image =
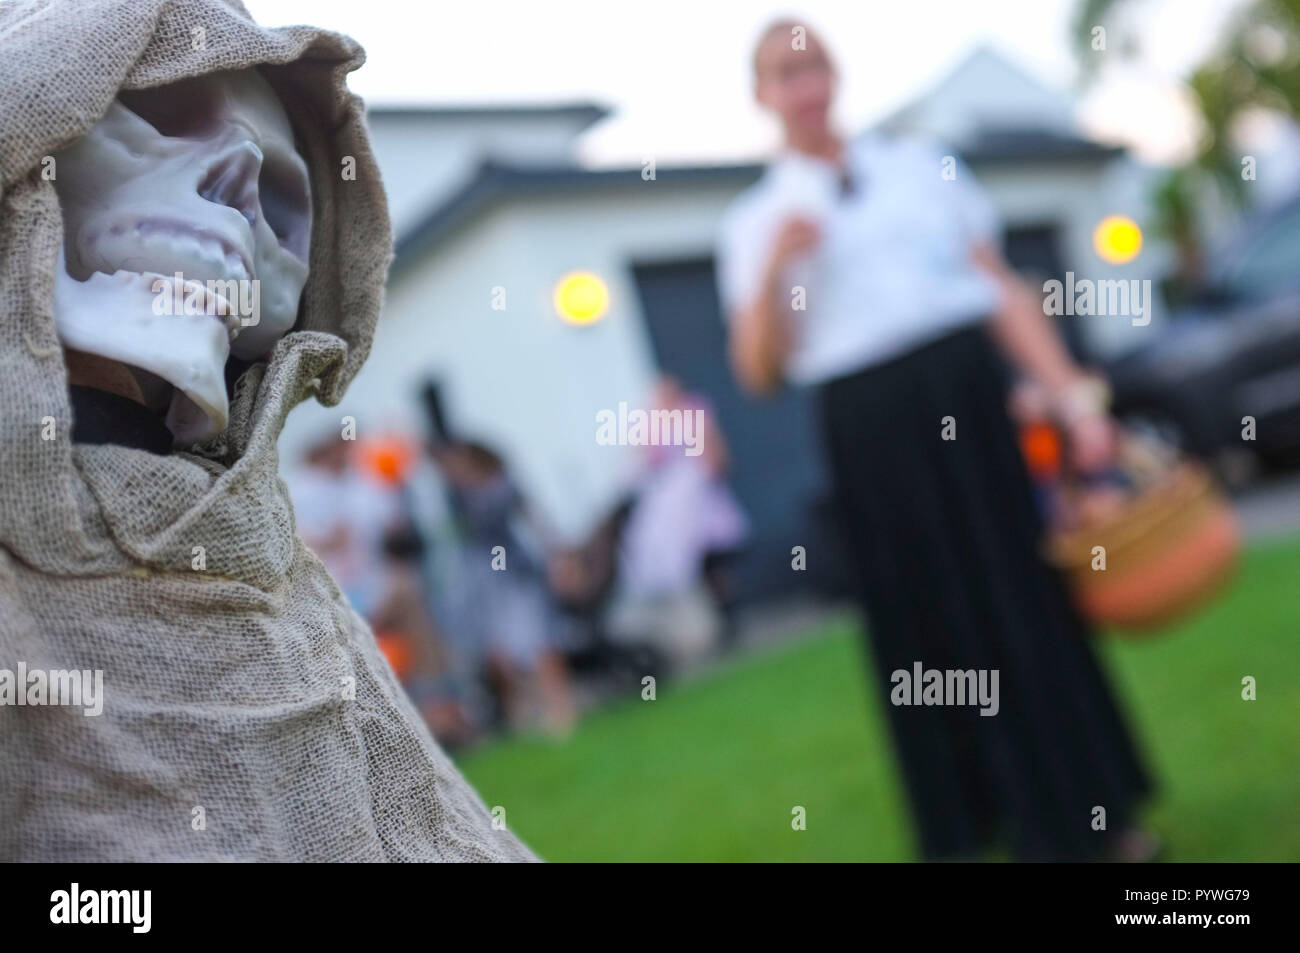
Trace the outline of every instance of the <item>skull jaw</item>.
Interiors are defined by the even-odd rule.
[[[165,421],[179,445],[193,444],[223,431],[228,424],[229,404],[223,369],[230,352],[230,331],[220,317],[207,314],[156,314],[154,308],[158,296],[150,290],[157,276],[119,272],[111,276],[99,272],[83,283],[72,279],[61,266],[56,273],[54,308],[57,332],[64,345],[146,370],[171,383],[175,389]]]

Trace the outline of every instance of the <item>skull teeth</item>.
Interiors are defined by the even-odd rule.
[[[207,287],[203,282],[190,279],[182,279],[181,297],[183,301],[196,291],[202,294],[201,305],[203,312],[217,319],[226,327],[231,341],[235,340],[243,326],[241,317],[234,305],[224,296]],[[137,285],[150,294],[161,295],[175,295],[176,277],[150,271],[134,271],[119,269],[111,274],[98,272],[91,276],[93,280],[104,280],[124,287]],[[158,281],[164,282],[164,287],[155,287]]]

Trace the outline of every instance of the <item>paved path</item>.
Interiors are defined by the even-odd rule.
[[[1300,474],[1293,473],[1274,477],[1261,481],[1238,496],[1236,502],[1246,536],[1251,539],[1266,539],[1300,534]]]

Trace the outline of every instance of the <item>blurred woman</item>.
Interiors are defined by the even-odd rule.
[[[1063,584],[1039,556],[1041,525],[1006,406],[1007,382],[999,352],[1047,389],[1067,430],[1073,465],[1085,470],[1106,466],[1114,451],[1114,431],[1091,380],[1073,363],[1029,290],[1013,275],[999,253],[997,216],[963,164],[926,144],[872,134],[846,142],[829,122],[836,75],[824,44],[797,21],[779,21],[763,32],[754,55],[756,97],[781,123],[786,143],[760,180],[733,203],[723,225],[719,251],[720,290],[730,318],[732,363],[741,382],[754,392],[768,392],[787,380],[816,389],[822,433],[850,550],[855,560],[880,689],[889,700],[889,723],[925,858],[974,857],[1004,837],[1021,859],[1145,858],[1154,843],[1135,828],[1135,810],[1149,783]],[[903,685],[921,671],[998,673],[996,714],[953,698],[932,699]]]

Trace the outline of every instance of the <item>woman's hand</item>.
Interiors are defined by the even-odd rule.
[[[1055,411],[1066,432],[1071,463],[1075,469],[1084,473],[1093,473],[1109,467],[1115,462],[1118,446],[1118,428],[1107,412],[1109,401],[1109,389],[1103,378],[1079,373],[1070,384],[1055,395]]]
[[[820,241],[820,229],[814,220],[798,216],[792,216],[783,222],[776,234],[769,258],[768,274],[777,277],[795,260],[814,251]]]
[[[1118,434],[1116,425],[1112,418],[1103,412],[1099,412],[1077,417],[1066,425],[1070,461],[1075,468],[1085,473],[1094,473],[1107,468],[1115,462],[1118,445]]]

